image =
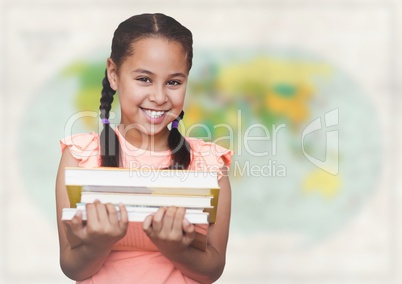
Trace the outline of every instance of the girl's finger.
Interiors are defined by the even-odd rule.
[[[195,233],[195,229],[194,225],[189,222],[185,217],[182,222],[183,226],[183,230],[186,235],[196,234]]]
[[[162,226],[161,231],[164,231],[166,234],[167,236],[172,231],[177,209],[176,207],[170,207],[166,209],[163,219],[163,223]]]
[[[76,231],[81,230],[83,226],[83,222],[82,217],[83,214],[81,210],[77,210],[77,212],[75,216],[74,216],[70,222],[70,224],[71,230]]]
[[[84,228],[85,226],[82,221],[82,211],[78,210],[76,214],[71,221],[62,222],[64,223],[64,227],[66,231],[66,235],[71,248],[74,248],[79,246],[83,243],[85,236]]]
[[[185,208],[181,207],[178,207],[176,211],[172,226],[172,229],[177,231],[178,232],[182,232],[183,230],[183,221],[185,214],[186,211]]]
[[[166,208],[162,207],[158,209],[158,210],[154,215],[152,221],[152,231],[155,233],[159,233],[162,229],[163,221],[166,210]]]
[[[151,214],[152,215],[148,215],[145,219],[143,223],[143,229],[148,236],[150,236],[152,234],[153,230],[152,226],[153,220],[153,215]]]
[[[87,203],[86,205],[87,223],[87,224],[96,225],[99,223],[97,211],[94,203]]]
[[[120,218],[119,225],[120,229],[127,231],[128,223],[128,213],[125,206],[121,203],[119,203]]]
[[[106,205],[101,203],[99,200],[96,200],[94,203],[96,209],[98,220],[101,223],[105,222],[103,221],[105,220],[109,220],[108,211],[107,213]]]
[[[189,222],[185,217],[183,220],[184,244],[190,245],[193,240],[194,240],[195,236],[195,229],[194,225]]]
[[[106,212],[109,222],[112,226],[118,226],[119,224],[118,212],[117,211],[114,205],[110,203],[107,203],[105,206]]]

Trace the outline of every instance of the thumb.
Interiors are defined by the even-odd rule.
[[[143,223],[143,229],[146,234],[150,237],[153,231],[152,225],[153,219],[153,214],[149,215],[145,218],[145,219]]]
[[[182,226],[183,224],[183,231],[184,235],[185,243],[189,244],[194,240],[195,236],[195,229],[194,225],[189,222],[185,217],[183,220]]]
[[[82,212],[79,210],[76,215],[75,215],[71,221],[63,222],[66,231],[66,235],[71,247],[72,248],[76,247],[82,244],[83,240],[84,234],[83,230],[85,226],[82,221]]]
[[[72,231],[76,232],[80,230],[84,227],[83,222],[83,212],[81,210],[77,210],[77,212],[75,216],[72,219],[70,223],[71,223],[71,227]]]

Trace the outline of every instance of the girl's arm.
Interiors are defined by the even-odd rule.
[[[127,213],[124,206],[120,206],[121,214],[121,219],[118,220],[116,209],[113,205],[96,202],[92,204],[87,204],[87,221],[85,226],[82,222],[82,214],[78,213],[70,222],[61,221],[62,208],[70,207],[68,196],[64,181],[64,167],[78,167],[78,162],[72,155],[68,148],[63,153],[59,166],[56,183],[56,196],[57,218],[60,252],[60,262],[61,268],[65,275],[74,280],[83,280],[92,276],[99,270],[109,254],[114,243],[125,235],[127,229],[128,223]]]
[[[197,281],[204,283],[210,283],[216,281],[221,275],[224,269],[231,211],[231,190],[226,168],[221,172],[225,173],[219,181],[220,189],[218,203],[216,223],[210,225],[208,232],[208,243],[206,251],[202,251],[189,246],[194,238],[194,226],[190,224],[184,218],[185,209],[171,207],[167,209],[163,208],[153,215],[148,217],[144,222],[144,229],[147,234],[164,255],[171,260],[180,271],[187,276]]]

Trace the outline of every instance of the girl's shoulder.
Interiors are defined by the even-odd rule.
[[[68,148],[75,159],[79,160],[79,166],[88,167],[93,167],[98,166],[99,160],[99,155],[98,157],[99,149],[99,134],[94,132],[90,132],[92,133],[87,133],[75,134],[71,136],[66,137],[60,140],[61,152],[64,152],[65,149]]]
[[[225,166],[229,167],[232,161],[233,151],[223,147],[213,142],[207,142],[201,139],[195,138],[190,138],[186,137],[186,139],[190,145],[191,150],[192,154],[192,165],[195,169],[199,169],[204,170],[199,167],[205,167],[210,168],[212,167],[221,168]]]
[[[192,161],[190,166],[192,169],[199,170],[219,169],[224,166],[229,167],[232,161],[233,151],[230,150],[212,142],[207,142],[201,139],[189,137],[185,137],[191,148]],[[99,134],[94,132],[88,133],[76,134],[60,140],[61,151],[63,152],[67,147],[75,159],[79,160],[79,166],[86,167],[97,167],[99,164]]]

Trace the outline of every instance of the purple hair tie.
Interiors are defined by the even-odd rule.
[[[171,129],[176,128],[177,130],[179,123],[179,121],[175,120],[172,122],[171,128],[173,128]]]
[[[102,121],[102,124],[110,124],[110,121],[106,118],[104,118],[100,121]]]

